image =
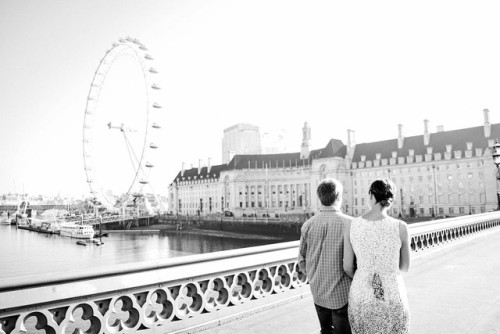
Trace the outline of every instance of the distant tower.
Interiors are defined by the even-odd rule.
[[[225,129],[222,141],[222,163],[229,163],[235,154],[261,154],[261,144],[259,127],[252,125],[239,123]]]
[[[311,130],[307,123],[307,122],[304,123],[303,132],[303,137],[301,149],[301,153],[300,158],[303,159],[307,159],[309,156],[309,146],[311,138]]]

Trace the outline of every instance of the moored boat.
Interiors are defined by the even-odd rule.
[[[76,244],[86,246],[86,242],[82,240],[78,240],[76,243]]]
[[[94,228],[90,225],[83,224],[80,222],[63,222],[59,224],[60,228],[60,236],[66,236],[74,238],[83,239],[92,239],[94,236]]]
[[[17,228],[32,231],[49,234],[59,234],[59,227],[57,222],[53,221],[37,219],[35,218],[17,217]]]

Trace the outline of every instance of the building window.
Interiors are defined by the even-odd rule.
[[[481,213],[485,213],[485,207],[483,206],[482,205],[480,209]]]
[[[473,214],[477,213],[475,211],[475,207],[472,206],[471,208],[470,206],[471,212]]]
[[[440,207],[439,210],[439,214],[442,215],[444,214],[444,208]]]
[[[449,213],[450,214],[454,214],[454,208],[453,207],[449,207],[449,211],[448,209]]]
[[[424,213],[424,208],[420,208],[420,213],[423,217]]]
[[[252,208],[255,207],[255,201],[254,203],[252,200],[251,205]]]
[[[240,202],[240,208],[244,207],[243,206],[243,202]]]
[[[459,207],[459,212],[460,214],[464,214],[465,212],[465,211],[464,207]]]

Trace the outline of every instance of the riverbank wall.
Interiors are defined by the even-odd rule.
[[[230,218],[228,217],[215,219],[201,218],[187,218],[165,217],[155,217],[153,224],[166,225],[175,230],[202,230],[226,232],[245,234],[252,234],[284,238],[291,240],[300,239],[300,232],[303,222],[297,221],[286,221],[271,219],[252,219]]]

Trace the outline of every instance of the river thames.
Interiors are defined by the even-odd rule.
[[[18,230],[15,226],[5,225],[0,225],[0,279],[14,279],[21,276],[28,276],[41,274],[65,272],[87,268],[96,268],[125,263],[133,264],[143,261],[179,257],[188,255],[214,252],[281,242],[286,240],[255,237],[250,238],[217,236],[180,232],[138,234],[110,233],[108,237],[101,238],[104,244],[100,246],[90,244],[83,246],[76,244],[77,239],[55,235],[46,234],[24,230]]]

